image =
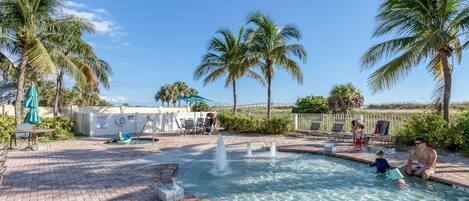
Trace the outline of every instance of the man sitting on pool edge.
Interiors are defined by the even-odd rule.
[[[410,175],[414,174],[418,176],[421,176],[423,180],[428,180],[435,172],[435,167],[437,158],[437,154],[435,150],[427,146],[425,139],[422,137],[416,137],[414,141],[416,146],[415,148],[410,151],[410,155],[406,165],[400,168],[400,172]]]

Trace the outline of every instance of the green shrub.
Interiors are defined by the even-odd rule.
[[[264,133],[273,134],[281,134],[285,133],[290,130],[292,121],[291,120],[290,118],[274,117],[272,118],[263,120],[261,131]]]
[[[56,117],[54,118],[50,117],[46,117],[41,119],[42,121],[43,122],[36,127],[41,128],[49,128],[56,129],[52,132],[46,133],[44,137],[51,140],[66,140],[71,139],[75,136],[74,129],[74,122],[69,119],[70,118],[64,117]]]
[[[435,148],[444,148],[450,151],[457,151],[462,150],[463,153],[469,153],[469,110],[459,115],[448,125],[441,115],[434,113],[428,113],[418,114],[407,120],[402,124],[393,138],[396,143],[402,145],[412,145],[416,136],[420,136],[424,137],[429,145]]]
[[[218,120],[221,125],[225,130],[232,131],[248,132],[257,133],[277,134],[281,134],[286,132],[290,129],[292,120],[289,118],[281,117],[275,117],[271,119],[267,119],[259,118],[253,116],[241,115],[234,115],[229,112],[218,113]]]
[[[10,137],[10,136],[15,130],[15,123],[14,118],[2,115],[1,117],[0,115],[0,143],[5,143],[9,141]]]
[[[233,115],[232,113],[226,112],[228,113],[223,113],[218,115],[218,120],[225,130],[239,131],[250,132],[257,132],[262,121],[261,119],[250,116],[242,115]]]
[[[74,122],[69,119],[70,118],[64,117],[58,117],[54,118],[50,117],[41,117],[42,123],[38,125],[37,124],[37,128],[49,128],[56,129],[52,132],[46,133],[44,136],[46,140],[65,140],[73,138],[74,134]],[[9,141],[10,135],[14,132],[16,128],[14,120],[14,117],[4,116],[0,116],[0,143],[3,143]]]
[[[469,153],[469,111],[467,111],[462,113],[455,118],[455,120],[451,125],[450,130],[449,128],[446,136],[445,134],[444,142],[446,146],[446,148],[452,151],[462,150],[464,152]]]
[[[327,99],[322,96],[307,96],[302,98],[298,98],[295,104],[292,108],[292,113],[327,113],[328,111],[328,104]]]
[[[445,128],[447,123],[441,116],[435,113],[429,112],[424,112],[426,113],[417,114],[413,116],[409,119],[403,122],[403,123],[393,137],[396,144],[405,145],[412,145],[414,142],[414,138],[418,136],[424,137],[429,145],[436,148],[444,147],[444,135],[448,132]]]

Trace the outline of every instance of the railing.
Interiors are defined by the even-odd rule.
[[[378,120],[385,120],[390,122],[390,128],[389,132],[391,134],[397,131],[399,125],[409,118],[415,114],[407,114],[409,113],[402,114],[396,113],[398,114],[356,114],[352,115],[346,114],[294,114],[295,130],[300,131],[305,131],[309,130],[312,122],[321,122],[321,131],[330,131],[335,121],[336,122],[344,122],[344,131],[351,131],[351,121],[355,119],[361,119],[365,125],[365,133],[373,133]]]

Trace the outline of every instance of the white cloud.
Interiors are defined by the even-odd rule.
[[[80,8],[82,8],[86,6],[83,4],[71,1],[64,1],[63,4],[65,7]]]
[[[127,102],[125,97],[121,96],[100,96],[102,99],[108,102],[115,104],[119,103],[123,103]]]
[[[96,33],[109,36],[115,39],[119,38],[124,34],[120,32],[121,26],[111,18],[106,10],[101,8],[92,10],[85,5],[71,1],[64,1],[62,9],[62,13],[65,15],[78,17],[87,20],[95,26]]]

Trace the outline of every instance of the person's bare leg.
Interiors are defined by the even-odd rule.
[[[431,177],[424,171],[422,174],[422,180],[426,181],[427,180]]]
[[[403,174],[409,175],[410,176],[407,172],[407,164],[399,168],[399,171]]]
[[[414,174],[418,176],[422,176],[424,172],[424,170],[423,169],[420,169],[416,170]]]

